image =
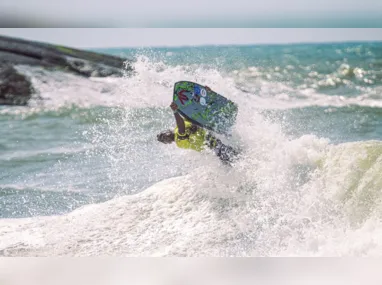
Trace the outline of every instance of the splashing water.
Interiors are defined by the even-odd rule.
[[[0,141],[2,168],[2,218],[0,222],[0,249],[3,255],[100,255],[161,256],[165,255],[188,256],[295,256],[378,255],[381,249],[381,156],[382,146],[378,140],[382,134],[379,121],[380,85],[359,88],[361,94],[325,93],[311,81],[305,88],[296,78],[302,77],[293,73],[302,62],[290,66],[290,62],[271,74],[269,66],[255,66],[247,59],[247,66],[227,68],[223,63],[214,67],[208,65],[175,63],[176,51],[171,51],[171,61],[165,58],[154,60],[147,56],[136,56],[134,76],[121,79],[84,79],[60,73],[21,67],[24,72],[32,76],[43,102],[37,98],[28,108],[0,108],[0,123],[13,134]],[[239,113],[232,137],[227,141],[243,149],[242,157],[232,168],[222,165],[211,153],[197,153],[178,149],[173,145],[160,145],[155,138],[159,131],[174,127],[175,122],[169,108],[173,82],[186,79],[207,85],[238,104]],[[317,86],[333,76],[340,76],[342,86],[355,86],[357,80],[375,71],[334,65],[326,78],[313,71],[309,78],[317,78]],[[277,73],[284,74],[285,78],[277,82],[267,77],[277,77]],[[287,81],[283,70],[291,70],[291,81]],[[347,85],[346,80],[355,81]]]

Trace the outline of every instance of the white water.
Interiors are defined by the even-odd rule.
[[[3,255],[31,255],[35,256],[70,255],[78,256],[99,255],[157,256],[310,256],[379,255],[382,249],[381,174],[382,147],[379,142],[360,142],[335,146],[325,139],[307,135],[294,140],[288,139],[277,124],[271,124],[257,113],[260,101],[236,89],[234,80],[225,78],[215,70],[188,71],[185,67],[169,68],[143,60],[136,63],[137,77],[117,82],[97,81],[89,92],[94,95],[88,96],[81,91],[73,96],[63,84],[60,88],[70,98],[81,94],[83,100],[98,105],[102,101],[92,101],[100,91],[99,86],[115,86],[105,101],[126,108],[127,114],[123,122],[109,122],[108,133],[91,130],[95,144],[107,144],[109,148],[106,159],[110,159],[112,167],[108,170],[110,179],[117,179],[126,172],[132,153],[143,162],[135,166],[140,171],[140,176],[160,181],[139,193],[112,199],[106,203],[88,205],[64,216],[0,220],[0,249]],[[159,116],[165,121],[157,123],[155,118],[145,117],[146,122],[135,123],[137,118],[131,117],[129,109],[163,108],[168,106],[173,82],[181,79],[198,81],[211,87],[237,102],[240,110],[234,136],[244,149],[243,158],[232,168],[224,166],[207,154],[194,154],[177,149],[173,146],[163,146],[152,143],[145,151],[148,155],[136,152],[133,145],[148,141],[160,128],[169,127],[174,123],[171,115],[160,111]],[[138,127],[135,138],[124,138],[121,130]],[[124,143],[132,148],[124,150],[129,154],[114,155]],[[150,173],[149,165],[160,165],[158,173]],[[149,135],[145,133],[144,125],[153,125]],[[271,107],[277,107],[283,104],[275,100]],[[293,106],[306,103],[294,99]],[[312,106],[318,101],[306,99]],[[89,83],[76,78],[83,86]]]

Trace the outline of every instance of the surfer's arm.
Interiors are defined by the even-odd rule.
[[[183,119],[176,110],[174,113],[174,114],[176,121],[176,123],[178,128],[179,134],[185,134],[185,124]]]
[[[178,112],[178,107],[175,102],[172,102],[172,104],[170,106],[174,113],[175,118],[179,133],[181,134],[185,134],[185,125],[184,120],[180,115]]]

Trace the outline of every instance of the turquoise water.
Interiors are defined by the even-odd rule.
[[[126,212],[123,216],[140,220],[139,212],[148,219],[146,227],[156,232],[171,231],[144,210],[165,203],[158,214],[174,218],[164,201],[173,195],[174,211],[183,213],[174,223],[181,226],[183,214],[187,213],[197,220],[201,213],[198,205],[210,204],[205,217],[223,217],[227,226],[233,221],[256,227],[256,231],[243,225],[236,238],[226,237],[229,241],[211,247],[211,254],[243,255],[249,247],[255,255],[279,254],[279,250],[286,250],[293,255],[302,252],[319,255],[334,251],[335,246],[327,245],[327,251],[321,251],[312,245],[322,243],[313,237],[322,234],[333,238],[333,245],[347,240],[338,231],[347,232],[370,252],[371,248],[377,252],[380,247],[368,239],[358,235],[360,229],[370,229],[366,225],[382,218],[380,196],[381,191],[382,87],[382,43],[337,43],[307,45],[215,46],[144,49],[104,49],[98,51],[126,56],[134,61],[135,75],[125,78],[87,79],[61,73],[25,67],[19,69],[32,77],[41,100],[35,99],[26,107],[0,106],[0,216],[2,220],[41,216],[62,216],[83,206],[101,203],[98,209],[107,216],[108,212],[101,202],[110,201]],[[173,85],[177,80],[189,80],[204,84],[239,104],[239,116],[231,138],[222,138],[228,143],[244,149],[242,160],[229,171],[210,154],[197,154],[157,143],[156,134],[161,130],[174,127],[174,118],[169,108]],[[201,193],[190,199],[190,206],[176,206],[186,202],[176,191]],[[150,186],[161,188],[153,202],[144,195]],[[373,222],[373,234],[378,236],[382,225]],[[136,202],[117,202],[116,197],[131,197]],[[169,251],[176,255],[186,249],[179,245]],[[90,221],[94,219],[85,206],[83,215]],[[240,253],[234,251],[238,245],[248,248]],[[208,227],[218,227],[219,221],[210,221]],[[352,255],[350,246],[340,252]],[[196,239],[197,233],[190,228],[188,233]],[[241,197],[226,200],[234,192]],[[170,178],[184,180],[180,185]],[[57,237],[64,227],[57,226]],[[238,228],[231,228],[226,232],[236,232]],[[290,236],[289,229],[299,232]],[[226,193],[217,199],[217,193]],[[154,253],[146,248],[148,256]],[[90,231],[97,229],[89,224]],[[114,233],[109,238],[115,240]]]
[[[326,94],[347,95],[359,95],[366,87],[380,86],[382,77],[381,71],[382,63],[382,43],[343,43],[339,44],[291,45],[251,46],[217,46],[195,47],[144,49],[128,50],[124,49],[100,50],[101,51],[134,58],[138,55],[144,54],[154,61],[161,61],[167,65],[172,66],[182,65],[193,66],[215,69],[225,73],[245,69],[249,67],[257,67],[258,77],[265,80],[285,83],[298,89],[309,88],[314,88]],[[321,82],[326,80],[329,82]]]

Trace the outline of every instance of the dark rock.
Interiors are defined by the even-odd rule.
[[[87,77],[103,77],[114,76],[119,77],[126,73],[128,74],[133,71],[130,61],[124,58],[66,47],[2,36],[0,36],[0,105],[4,104],[25,105],[33,92],[33,87],[26,77],[19,73],[12,66],[22,65],[37,66],[52,70],[58,70],[68,72]]]
[[[35,65],[66,70],[84,76],[95,76],[99,77],[112,76],[122,76],[124,67],[126,71],[132,71],[132,67],[129,63],[124,66],[124,63],[129,60],[120,57],[75,49],[63,46],[59,46],[13,38],[0,36],[0,63],[20,64]]]
[[[89,77],[97,77],[118,76],[122,76],[123,74],[121,69],[119,68],[113,67],[98,63],[96,64],[92,62],[87,60],[69,57],[66,58],[67,64],[70,70],[79,74]]]
[[[34,91],[32,85],[27,78],[23,75],[18,73],[14,67],[7,65],[0,67],[0,105],[26,105],[28,101],[31,97]]]

